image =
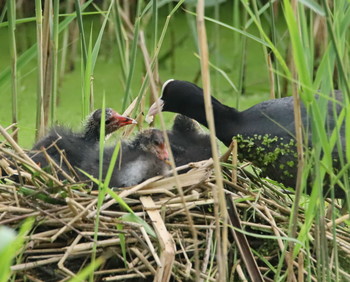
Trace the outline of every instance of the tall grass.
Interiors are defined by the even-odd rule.
[[[325,209],[322,192],[326,173],[333,173],[332,160],[331,153],[335,144],[329,138],[325,124],[327,102],[333,100],[332,94],[328,95],[333,87],[332,82],[333,70],[336,68],[340,73],[339,80],[344,86],[344,94],[347,93],[348,78],[344,76],[342,63],[339,57],[343,59],[347,57],[346,53],[341,54],[336,47],[341,44],[343,47],[347,37],[336,37],[332,30],[329,31],[333,34],[332,40],[329,44],[327,51],[322,59],[328,61],[328,68],[324,68],[322,64],[316,71],[316,75],[322,75],[324,80],[317,83],[313,83],[313,69],[314,63],[312,40],[312,34],[309,33],[307,18],[307,9],[304,5],[300,4],[294,7],[294,11],[289,1],[284,1],[283,6],[284,12],[292,47],[292,56],[295,67],[294,77],[298,83],[293,83],[295,90],[295,101],[297,101],[299,96],[306,106],[311,117],[311,122],[313,134],[312,138],[313,148],[314,148],[308,161],[312,162],[310,170],[299,170],[300,182],[297,191],[302,190],[309,173],[314,175],[314,183],[310,200],[306,213],[307,221],[301,228],[298,239],[306,246],[309,239],[307,235],[314,223],[318,231],[318,236],[317,241],[319,245],[317,276],[320,280],[331,278],[332,270],[327,267],[331,259],[324,248],[327,244],[324,225],[325,215]],[[296,235],[297,227],[296,213],[299,206],[300,193],[295,196],[294,215],[290,221],[292,238]],[[335,6],[334,14],[342,18],[342,14],[348,14],[347,10],[341,10]],[[324,95],[316,99],[315,92],[320,88]],[[295,257],[300,251],[301,245],[296,245],[293,254]],[[292,277],[294,272],[291,264],[289,268],[288,276]],[[334,65],[334,59],[329,61],[333,56],[339,59]],[[329,27],[338,28],[334,21]],[[337,259],[335,259],[334,266],[338,266]],[[328,6],[324,6],[323,11],[328,10]],[[337,248],[334,244],[335,253],[337,253]],[[340,150],[339,160],[342,159]],[[330,23],[330,16],[326,19]],[[345,187],[348,180],[344,180]],[[336,278],[339,275],[336,269]],[[317,10],[322,12],[322,7]],[[304,167],[299,163],[299,168]],[[349,191],[347,186],[344,191]],[[342,141],[338,138],[338,144]],[[334,129],[339,132],[339,128]],[[313,264],[309,260],[308,264]],[[301,140],[299,136],[299,145]],[[348,179],[348,175],[344,178]]]
[[[138,40],[139,36],[139,32],[141,21],[141,9],[142,1],[137,1],[136,15],[133,33],[133,38],[131,46],[130,55],[130,59],[129,57],[130,62],[128,71],[126,79],[125,92],[123,100],[122,109],[124,111],[129,103],[131,102],[130,97],[131,88],[131,84],[133,79],[134,71],[136,62],[137,50]]]

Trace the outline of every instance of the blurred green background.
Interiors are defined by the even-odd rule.
[[[186,13],[185,8],[194,10],[193,6],[188,5],[178,10],[171,19],[159,56],[159,74],[160,82],[164,82],[170,78],[192,81],[201,84],[199,77],[200,73],[199,59],[194,55],[198,53],[195,35],[192,31],[191,26],[195,28],[195,16]],[[269,94],[268,74],[261,44],[247,38],[245,47],[245,68],[244,95],[240,96],[218,72],[212,69],[212,84],[213,94],[224,103],[235,107],[239,98],[239,109],[244,109],[268,98]],[[113,36],[109,35],[107,26],[103,39],[93,76],[94,92],[95,99],[94,108],[101,107],[103,94],[106,98],[106,105],[122,112],[122,102],[124,94],[125,81],[121,74],[121,63],[116,49],[117,45]],[[81,101],[83,82],[81,66],[80,44],[79,37],[69,39],[67,53],[70,54],[73,44],[77,44],[77,53],[74,59],[74,69],[67,68],[59,83],[57,105],[57,122],[75,129],[79,128],[83,119]],[[35,58],[18,72],[18,110],[19,144],[26,148],[30,148],[33,144],[35,139],[35,130],[37,87],[37,59]],[[207,28],[211,62],[224,71],[238,88],[240,74],[242,37],[236,37],[234,32],[216,24],[208,22]],[[17,50],[19,55],[36,42],[36,26],[35,19],[29,23],[17,24],[16,30]],[[11,81],[0,84],[0,124],[5,127],[11,124]],[[219,20],[229,25],[233,23],[233,2],[226,1],[216,6],[210,5],[206,10],[207,17],[215,17]],[[0,27],[0,73],[11,66],[10,56],[9,37],[8,27]],[[132,82],[132,97],[136,96],[146,72],[141,51],[137,49],[137,56],[135,70]],[[96,39],[102,23],[101,15],[83,15],[85,31],[93,30],[93,36],[92,43]],[[163,28],[166,17],[174,4],[170,3],[159,8],[158,23],[158,31]],[[152,46],[153,29],[150,24],[142,26],[146,34],[147,45]],[[59,69],[61,63],[60,56],[62,52],[62,34],[59,36]],[[165,113],[167,123],[170,128],[173,114]],[[256,28],[250,26],[247,32],[258,35]],[[87,11],[97,11],[91,4]],[[28,17],[35,17],[33,8],[32,13],[28,12]],[[65,10],[62,0],[60,10]],[[64,19],[63,15],[60,20]]]

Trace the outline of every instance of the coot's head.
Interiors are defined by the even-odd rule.
[[[169,159],[168,151],[167,151],[164,138],[162,131],[155,129],[149,129],[143,131],[139,133],[134,141],[134,145],[139,147],[139,148],[145,152],[151,153],[157,156],[160,160],[165,161]]]
[[[197,122],[196,122],[192,119],[180,114],[179,114],[175,116],[174,122],[172,128],[172,132],[177,132],[185,134],[199,133],[200,129],[200,127]]]
[[[138,123],[133,119],[119,114],[111,108],[105,108],[105,134],[108,135],[122,127],[126,125]],[[101,108],[93,112],[88,118],[85,125],[85,137],[89,139],[94,139],[99,140],[102,112]]]
[[[187,116],[191,116],[191,112],[198,110],[203,111],[204,108],[203,91],[201,88],[191,82],[178,80],[170,79],[163,84],[161,96],[150,108],[147,116],[153,116],[157,114],[161,111],[165,111],[178,113],[183,114]]]

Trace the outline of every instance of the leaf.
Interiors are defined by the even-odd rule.
[[[107,22],[112,8],[114,2],[112,0],[109,7],[109,8],[104,20],[95,44],[92,53],[92,64],[91,62],[92,68],[91,67],[92,71],[93,72],[97,58],[100,48],[102,40],[102,38],[105,28]]]
[[[118,235],[119,235],[121,250],[122,248],[122,255],[124,260],[124,264],[126,268],[128,265],[127,266],[126,253],[126,245],[125,236],[124,234],[120,232]],[[123,224],[117,224],[117,230],[122,231],[123,229]]]
[[[20,192],[27,196],[31,196],[34,198],[39,199],[47,203],[61,205],[66,205],[66,202],[62,200],[51,197],[46,194],[46,193],[33,190],[25,187],[21,187],[19,190],[19,192]]]
[[[94,272],[94,270],[98,268],[104,261],[103,257],[99,257],[82,270],[75,276],[68,281],[71,282],[75,282],[86,281],[87,277]]]
[[[121,217],[124,221],[132,222],[140,224],[144,227],[146,232],[151,236],[155,238],[156,238],[156,235],[151,226],[141,218],[135,214],[134,213],[132,214],[126,214]]]
[[[0,266],[0,281],[11,281],[10,277],[11,273],[10,267],[12,263],[13,258],[20,253],[20,251],[23,247],[25,243],[25,239],[27,234],[29,233],[33,226],[35,219],[32,217],[26,219],[22,225],[17,236],[15,232],[11,229],[0,225],[0,257],[1,261]]]
[[[299,0],[298,2],[309,8],[316,13],[322,16],[325,16],[325,13],[323,9],[317,2],[310,0]]]

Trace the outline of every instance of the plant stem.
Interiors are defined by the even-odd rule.
[[[59,39],[58,34],[59,34],[58,30],[59,24],[59,0],[54,0],[54,8],[53,14],[54,12],[53,23],[53,47],[53,78],[52,87],[51,108],[51,125],[55,124],[56,118],[56,107],[58,84],[58,51]]]
[[[201,62],[201,69],[204,97],[206,117],[210,134],[211,146],[214,163],[214,168],[216,179],[216,186],[213,190],[214,198],[218,203],[214,206],[216,221],[216,239],[218,243],[217,248],[218,274],[218,281],[225,281],[227,268],[228,232],[228,220],[226,203],[222,177],[218,154],[218,149],[216,143],[215,127],[210,91],[211,91],[210,84],[209,59],[206,31],[204,21],[204,0],[199,0],[197,6],[197,26],[199,47]],[[219,226],[221,222],[222,226]],[[220,232],[222,228],[222,233]]]
[[[11,79],[12,85],[12,123],[18,123],[18,114],[17,83],[17,53],[15,33],[16,26],[15,21],[16,23],[16,18],[15,3],[11,0],[7,0],[7,6],[9,26],[10,49],[12,66],[11,71],[12,81]],[[18,143],[18,134],[16,130],[18,126],[14,126],[13,131],[15,132],[14,136],[14,140]]]
[[[36,139],[41,138],[44,134],[44,122],[43,115],[44,117],[43,98],[44,95],[43,90],[43,49],[42,42],[43,44],[42,35],[42,23],[43,19],[42,14],[42,5],[41,0],[36,0],[35,3],[36,10],[37,36],[37,58],[38,70],[37,93],[37,103],[36,126]]]

